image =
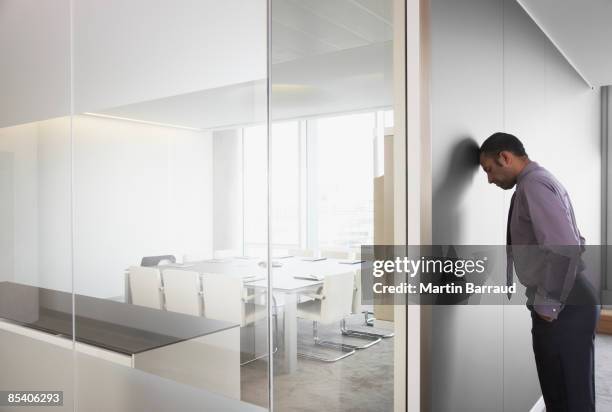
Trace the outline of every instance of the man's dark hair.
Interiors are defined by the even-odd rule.
[[[486,139],[482,144],[479,150],[480,154],[484,154],[488,156],[492,156],[496,157],[501,151],[508,151],[520,157],[527,157],[527,154],[521,141],[513,135],[501,132],[497,132]]]

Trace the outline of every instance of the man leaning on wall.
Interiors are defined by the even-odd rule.
[[[547,411],[586,412],[595,410],[594,363],[594,337],[600,310],[585,274],[585,268],[581,255],[584,250],[585,240],[578,229],[569,195],[560,182],[547,170],[529,158],[521,141],[511,134],[496,133],[486,139],[480,147],[480,163],[490,182],[505,190],[515,189],[510,204],[507,223],[508,267],[508,283],[512,283],[513,267],[521,283],[526,287],[527,307],[531,311],[532,325],[532,340],[538,376]]]

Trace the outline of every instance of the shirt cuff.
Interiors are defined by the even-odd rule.
[[[556,320],[559,314],[563,307],[561,303],[552,299],[542,297],[537,294],[535,300],[533,307],[537,314],[551,318]]]

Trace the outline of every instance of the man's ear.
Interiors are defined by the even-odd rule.
[[[501,151],[498,157],[498,161],[501,166],[508,166],[512,163],[513,157],[511,152],[507,151]]]

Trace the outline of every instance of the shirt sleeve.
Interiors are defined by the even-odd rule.
[[[535,179],[526,183],[524,190],[524,198],[529,217],[541,256],[546,263],[544,272],[540,277],[534,302],[534,310],[538,313],[556,319],[575,281],[577,265],[581,252],[581,243],[580,234],[576,232],[564,194],[560,194],[553,185],[546,182]]]

